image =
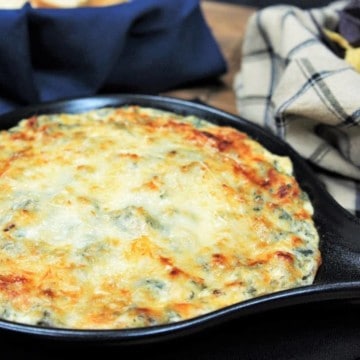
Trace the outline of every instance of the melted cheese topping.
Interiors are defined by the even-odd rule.
[[[160,324],[191,318],[256,296],[312,283],[320,263],[319,238],[312,220],[312,205],[292,175],[292,165],[289,159],[272,154],[245,134],[229,127],[219,127],[192,116],[185,117],[153,109],[132,106],[97,110],[81,114],[44,115],[23,120],[15,127],[0,134],[0,318],[17,322],[55,327],[89,329],[129,328]]]

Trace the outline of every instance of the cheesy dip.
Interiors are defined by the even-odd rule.
[[[125,106],[92,110],[85,113],[42,115],[24,119],[16,126],[0,133],[0,318],[15,322],[60,328],[87,329],[122,329],[170,323],[195,317],[258,296],[312,283],[320,264],[319,237],[312,219],[313,209],[306,193],[302,191],[292,173],[292,164],[289,158],[274,155],[244,133],[230,127],[220,127],[193,116],[183,116],[150,108]]]

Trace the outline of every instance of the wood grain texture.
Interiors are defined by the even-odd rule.
[[[252,7],[241,6],[232,4],[219,3],[207,0],[201,0],[201,6],[206,22],[207,22],[214,37],[218,43],[226,61],[228,69],[227,73],[220,77],[219,81],[215,81],[210,84],[201,84],[186,88],[181,88],[161,94],[189,100],[196,99],[223,110],[234,114],[238,114],[235,103],[235,95],[233,89],[233,82],[235,74],[239,71],[241,64],[241,49],[247,22],[256,9]]]

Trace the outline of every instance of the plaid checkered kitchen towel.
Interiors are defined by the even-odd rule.
[[[349,1],[337,1],[326,7],[303,10],[294,6],[280,5],[266,7],[256,12],[248,21],[242,52],[242,66],[235,78],[234,85],[237,101],[237,108],[240,115],[267,128],[289,143],[292,147],[312,164],[316,165],[318,175],[334,198],[345,208],[360,217],[360,74],[340,56],[326,46],[320,35],[323,28],[335,31],[339,21],[339,11],[347,5]]]

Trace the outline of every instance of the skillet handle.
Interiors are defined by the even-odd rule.
[[[351,214],[337,203],[325,189],[314,199],[314,205],[316,210],[314,216],[315,220],[318,224],[320,235],[321,233],[320,245],[323,261],[318,273],[317,280],[322,283],[331,283],[360,281],[360,219]]]

